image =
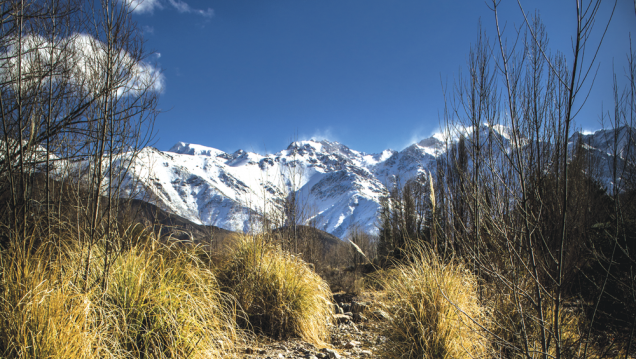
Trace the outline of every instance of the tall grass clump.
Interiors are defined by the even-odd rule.
[[[120,238],[121,242],[134,243],[127,248],[104,258],[106,252],[100,244],[93,247],[88,276],[85,276],[87,250],[72,240],[58,253],[51,254],[50,248],[26,252],[11,248],[3,250],[0,255],[0,357],[24,358],[223,358],[234,354],[234,343],[243,339],[237,328],[233,301],[221,292],[215,276],[204,260],[204,253],[196,247],[185,245],[171,245],[148,235],[144,242],[134,238]],[[110,263],[104,272],[104,262]]]
[[[107,332],[116,345],[115,350],[128,357],[141,358],[194,358],[225,357],[237,338],[234,321],[234,314],[223,297],[214,275],[197,256],[196,249],[193,254],[185,248],[161,247],[157,249],[142,246],[132,248],[117,258],[112,267],[107,288],[103,292],[101,300],[103,304],[103,317],[108,324]]]
[[[405,358],[443,358],[447,359],[480,358],[488,356],[489,348],[482,325],[486,324],[486,311],[479,302],[477,279],[459,263],[444,263],[431,251],[420,247],[412,251],[408,262],[398,264],[393,268],[381,273],[376,277],[385,294],[384,300],[386,308],[390,309],[390,317],[388,325],[385,329],[385,334],[392,343],[387,349],[388,357]]]
[[[97,327],[90,296],[77,290],[73,283],[73,277],[70,272],[65,273],[55,268],[50,267],[41,252],[24,251],[20,248],[12,246],[0,251],[0,357],[7,358],[88,358],[100,356],[100,349],[94,345],[98,340],[98,331],[86,329]]]
[[[219,278],[228,292],[233,294],[245,313],[243,325],[248,326],[258,333],[276,338],[299,337],[306,341],[322,346],[328,337],[328,327],[332,312],[331,293],[326,282],[315,273],[306,262],[268,242],[264,236],[238,236],[229,252],[227,262],[220,269]]]

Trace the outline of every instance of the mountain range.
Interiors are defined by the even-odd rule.
[[[388,149],[380,153],[369,154],[351,149],[343,144],[324,140],[295,141],[278,153],[265,155],[239,150],[231,154],[214,148],[182,142],[177,143],[169,151],[160,151],[152,147],[146,147],[133,159],[124,184],[125,195],[147,201],[197,224],[210,225],[233,231],[248,231],[260,228],[260,214],[266,213],[273,217],[283,212],[285,200],[293,194],[301,223],[312,221],[317,228],[342,238],[353,225],[364,231],[377,234],[377,218],[381,198],[387,194],[387,188],[399,178],[404,181],[422,174],[434,174],[438,157],[445,154],[447,146],[439,133],[398,151]],[[613,136],[618,132],[611,130],[601,130],[591,134],[575,133],[571,138],[571,144],[581,137],[587,150],[593,151],[596,157],[608,159],[612,154],[613,143],[617,143],[622,150],[629,128],[622,128],[619,137]],[[497,134],[504,145],[508,146],[508,131],[504,128],[487,128],[481,130]],[[610,177],[605,176],[603,181],[607,183]]]

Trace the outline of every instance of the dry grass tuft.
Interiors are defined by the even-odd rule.
[[[11,248],[0,253],[0,357],[17,358],[89,358],[99,354],[92,344],[97,340],[96,333],[84,329],[95,325],[90,296],[79,292],[72,284],[72,278],[68,273],[59,278],[60,273],[53,273],[47,270],[45,261],[34,260],[41,254],[28,255]]]
[[[250,326],[257,332],[276,338],[299,337],[306,341],[322,346],[328,338],[328,327],[332,312],[331,293],[327,284],[300,258],[283,251],[278,247],[267,242],[264,237],[239,236],[230,250],[226,264],[220,270],[219,278],[227,289],[236,299],[246,314],[244,326]]]
[[[480,325],[486,324],[486,312],[479,302],[477,293],[478,283],[475,277],[460,264],[445,264],[433,253],[423,248],[415,249],[411,263],[398,265],[392,269],[377,275],[378,282],[385,292],[384,305],[389,309],[391,317],[385,333],[391,342],[386,356],[404,358],[439,358],[454,359],[487,357],[490,352],[486,334]]]
[[[131,357],[147,357],[194,358],[223,357],[236,339],[235,326],[233,320],[234,314],[227,309],[214,276],[197,257],[183,249],[173,250],[166,248],[154,251],[147,248],[133,248],[116,260],[113,266],[108,287],[104,292],[102,302],[105,310],[103,316],[108,324],[109,335],[117,344],[116,349]]]
[[[232,303],[221,292],[213,272],[207,268],[198,249],[185,246],[173,247],[151,238],[144,243],[140,242],[114,257],[103,282],[104,251],[98,246],[94,247],[88,281],[84,281],[86,250],[71,244],[60,253],[50,257],[47,250],[27,252],[11,248],[0,251],[0,357],[31,358],[184,358],[223,358],[234,354],[234,343],[243,339],[237,329]]]

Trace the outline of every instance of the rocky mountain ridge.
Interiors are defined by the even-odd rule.
[[[230,230],[248,231],[260,228],[260,214],[266,213],[274,217],[284,211],[284,200],[293,192],[302,222],[312,221],[320,229],[342,238],[353,224],[365,231],[377,233],[376,220],[381,198],[387,194],[387,185],[391,185],[397,177],[404,181],[419,175],[434,174],[438,157],[446,153],[447,145],[438,134],[398,151],[388,150],[375,154],[359,152],[337,142],[308,140],[293,142],[285,149],[274,154],[263,155],[241,150],[229,153],[210,147],[180,142],[167,151],[160,151],[150,147],[144,148],[134,160],[125,182],[126,195],[147,201],[198,224],[212,225]],[[593,134],[574,133],[571,142],[581,137],[589,148],[601,157],[611,156],[609,148],[613,146],[614,132],[598,131]],[[491,134],[496,134],[505,146],[509,146],[507,130],[499,128],[483,128]]]

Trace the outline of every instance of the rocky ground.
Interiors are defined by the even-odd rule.
[[[266,339],[257,340],[257,343],[243,349],[243,358],[266,359],[299,358],[309,359],[332,358],[379,358],[387,339],[381,333],[385,321],[388,315],[376,305],[376,301],[372,294],[366,293],[357,297],[345,294],[335,294],[334,299],[336,303],[334,318],[334,324],[331,328],[331,339],[330,346],[323,348],[318,348],[312,344],[298,339],[294,339],[283,341],[270,341]]]

